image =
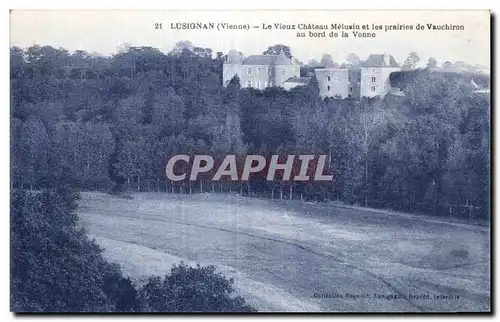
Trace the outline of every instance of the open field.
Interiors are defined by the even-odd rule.
[[[235,289],[260,311],[380,311],[384,312],[405,311],[490,311],[490,251],[489,228],[408,215],[404,215],[324,204],[315,204],[296,201],[276,201],[248,198],[227,194],[209,194],[181,195],[158,193],[136,193],[131,200],[118,198],[100,193],[82,193],[79,209],[79,215],[88,232],[104,249],[107,258],[120,264],[124,272],[139,282],[151,275],[160,275],[168,272],[172,264],[182,260],[188,263],[214,264],[228,276],[235,277]],[[443,294],[449,298],[434,298]]]

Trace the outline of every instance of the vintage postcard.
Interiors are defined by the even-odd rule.
[[[149,11],[115,10],[13,10],[10,15],[11,260],[10,264],[11,312],[192,312],[491,312],[491,162],[490,11],[409,11],[259,10],[243,11],[161,10]]]

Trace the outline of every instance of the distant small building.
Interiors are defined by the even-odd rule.
[[[284,82],[282,87],[286,90],[290,90],[293,88],[301,86],[307,86],[309,83],[311,79],[311,77],[291,77]]]
[[[288,57],[282,52],[278,55],[253,55],[245,58],[242,54],[233,50],[229,52],[223,65],[223,84],[225,87],[234,76],[238,76],[240,80],[240,84],[241,88],[248,88],[263,89],[274,86],[283,87],[285,82],[289,79],[295,77],[300,77],[300,65],[294,60]]]
[[[386,54],[371,54],[361,67],[361,74],[360,91],[362,97],[374,97],[379,96],[383,98],[390,92],[391,86],[389,78],[391,73],[402,70],[392,55]]]
[[[400,88],[395,87],[391,87],[389,91],[389,94],[396,96],[398,96],[402,97],[406,95]]]

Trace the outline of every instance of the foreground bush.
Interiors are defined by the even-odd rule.
[[[201,267],[193,268],[182,265],[173,268],[171,274],[166,276],[164,280],[152,277],[145,286],[138,290],[129,278],[123,276],[117,265],[109,263],[102,258],[102,251],[94,241],[90,241],[82,229],[77,229],[76,202],[77,195],[68,188],[55,192],[29,193],[22,191],[13,191],[11,195],[11,310],[15,312],[129,312],[152,311],[244,311],[251,310],[240,297],[231,297],[232,289],[232,280],[227,280],[212,267]]]
[[[194,311],[203,312],[248,312],[253,310],[250,306],[246,305],[244,300],[238,296],[230,296],[233,291],[232,285],[234,281],[233,279],[228,280],[220,273],[215,272],[215,266],[200,267],[199,265],[195,268],[186,266],[183,262],[178,266],[174,266],[171,271],[171,275],[166,275],[164,279],[157,277],[151,277],[141,290],[141,298],[144,302],[144,307],[147,311],[158,312],[190,312]]]

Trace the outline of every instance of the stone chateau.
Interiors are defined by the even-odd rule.
[[[314,70],[318,83],[321,97],[329,97],[342,99],[347,98],[359,99],[361,97],[385,97],[391,90],[389,77],[392,72],[401,71],[400,67],[392,55],[386,54],[371,54],[360,67],[344,68],[318,68]],[[308,84],[310,77],[300,77],[300,66],[295,59],[289,58],[283,53],[276,55],[254,55],[245,57],[239,52],[232,50],[228,54],[223,65],[223,81],[225,86],[235,76],[239,76],[241,88],[251,87],[257,89],[263,89],[274,86],[283,87],[286,91],[298,86],[304,86]]]

